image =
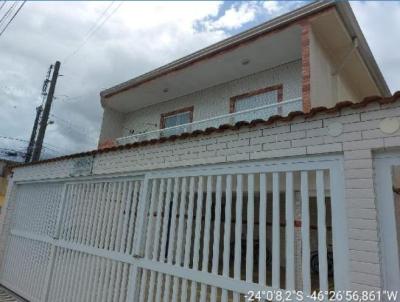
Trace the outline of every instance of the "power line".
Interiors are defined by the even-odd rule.
[[[81,128],[79,128],[75,126],[70,122],[57,116],[53,114],[50,114],[50,116],[55,118],[63,123],[63,127],[64,126],[80,134],[85,136],[89,139],[92,140],[94,137],[95,136],[91,134],[86,131],[85,131]]]
[[[6,1],[4,0],[0,7],[0,12],[6,3]]]
[[[63,62],[64,64],[77,53],[79,52],[79,50],[83,48],[90,39],[91,37],[95,35],[95,34],[107,21],[112,15],[116,13],[116,12],[120,7],[123,3],[122,1],[118,6],[114,8],[114,9],[109,15],[105,17],[102,22],[89,33],[84,40],[74,51],[64,58]],[[108,7],[107,6],[106,11],[110,8]]]
[[[106,14],[116,1],[112,1],[100,15],[96,20],[93,25],[87,32],[85,35],[86,36],[88,36],[91,32],[92,31],[97,27],[100,22],[100,21]]]
[[[0,37],[3,34],[8,27],[19,12],[22,8],[26,2],[26,0],[22,2],[22,3],[14,14],[3,29],[0,33]]]
[[[0,139],[12,140],[21,142],[25,143],[29,143],[29,140],[22,139],[13,137],[4,136],[0,136]],[[44,147],[45,148],[51,150],[55,152],[61,153],[61,150],[56,147],[56,146],[46,143]]]
[[[8,9],[1,19],[0,20],[0,26],[3,22],[14,9],[17,4],[17,1],[15,1]]]

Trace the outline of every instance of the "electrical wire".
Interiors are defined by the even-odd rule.
[[[85,136],[88,139],[93,140],[95,137],[82,129],[75,126],[70,122],[53,114],[50,114],[50,116],[51,116],[62,122],[64,124],[60,126],[62,126],[66,127],[80,134]]]
[[[106,14],[110,9],[116,1],[112,1],[100,15],[96,20],[91,28],[86,32],[85,37],[87,36],[97,27],[101,20]]]
[[[0,7],[0,12],[4,6],[5,6],[6,2],[5,0],[4,0]]]
[[[15,2],[10,6],[6,12],[0,20],[0,26],[3,22],[14,9],[17,4],[17,1],[13,1]]]
[[[26,0],[22,2],[22,3],[14,14],[3,29],[0,33],[0,37],[2,35],[14,19],[20,11],[26,2]]]
[[[90,39],[91,37],[95,35],[100,28],[104,25],[111,16],[115,14],[118,9],[120,8],[123,3],[124,2],[120,2],[109,15],[106,16],[101,23],[90,32],[79,46],[71,53],[63,59],[63,64],[66,64],[67,62],[68,61],[82,49]]]
[[[4,136],[0,136],[0,139],[12,140],[27,143],[29,143],[29,140],[22,139],[13,137]],[[61,150],[56,147],[57,146],[51,145],[46,143],[46,146],[42,146],[46,149],[52,150],[52,151],[61,153]]]

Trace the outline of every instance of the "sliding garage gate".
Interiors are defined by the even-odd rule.
[[[16,184],[11,201],[13,206],[11,231],[8,237],[1,278],[3,284],[31,301],[243,301],[254,294],[271,300],[271,294],[278,289],[302,290],[306,295],[314,290],[342,289],[348,287],[347,242],[340,158],[323,158],[310,161],[301,160],[251,163],[180,169],[146,173],[144,177],[137,176],[106,179],[84,179],[73,182],[45,182]]]

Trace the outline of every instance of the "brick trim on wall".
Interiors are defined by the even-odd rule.
[[[308,20],[300,23],[301,29],[301,49],[302,71],[302,94],[303,108],[303,112],[307,113],[311,111],[310,88],[310,31],[310,24]]]
[[[277,101],[278,103],[283,101],[283,86],[282,84],[278,84],[276,85],[270,86],[252,91],[239,95],[234,96],[230,98],[229,108],[229,112],[232,113],[236,112],[236,102],[244,98],[245,98],[256,95],[277,90]]]
[[[109,148],[117,146],[117,144],[115,140],[113,139],[107,139],[103,141],[98,144],[98,149]]]
[[[165,127],[165,118],[181,113],[188,112],[190,113],[190,122],[193,122],[193,116],[194,106],[188,106],[190,107],[185,107],[180,109],[165,113],[162,113],[160,117],[160,129],[164,129]]]

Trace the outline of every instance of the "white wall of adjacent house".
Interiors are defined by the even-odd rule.
[[[347,108],[333,114],[320,114],[307,119],[299,117],[290,122],[280,122],[269,125],[262,125],[189,138],[99,154],[94,156],[93,161],[92,176],[107,177],[107,175],[123,175],[127,173],[143,174],[153,171],[168,172],[172,168],[203,167],[211,167],[222,164],[244,164],[262,160],[266,163],[278,159],[292,159],[296,161],[332,154],[342,159],[340,177],[343,181],[342,186],[346,209],[343,225],[347,225],[349,270],[348,278],[351,290],[378,290],[383,288],[379,238],[379,221],[377,217],[376,196],[376,189],[374,185],[374,151],[395,150],[400,147],[400,129],[389,134],[381,130],[382,121],[388,118],[400,120],[400,102],[387,105],[371,104],[364,108],[354,109]],[[71,179],[71,174],[74,169],[75,159],[69,159],[18,168],[14,170],[13,182],[45,180],[56,180]],[[9,226],[5,225],[1,240],[5,240]],[[3,257],[6,245],[1,244],[0,261]],[[338,136],[337,129],[342,129]]]
[[[301,97],[301,61],[297,60],[286,64],[219,85],[212,87],[187,95],[155,105],[151,106],[126,114],[124,119],[122,135],[125,136],[129,135],[129,130],[134,129],[135,133],[139,133],[159,129],[160,117],[161,114],[181,109],[190,106],[194,106],[193,121],[198,121],[229,113],[231,97],[278,84],[283,84],[283,100],[287,100]]]
[[[311,88],[310,95],[312,107],[324,106],[329,107],[333,107],[337,102],[347,100],[356,102],[362,99],[363,95],[357,91],[356,86],[352,84],[345,72],[345,68],[339,71],[337,70],[338,66],[335,64],[331,54],[324,48],[323,43],[313,31],[310,31],[310,82]],[[343,60],[345,58],[339,58],[339,60]],[[351,61],[348,57],[346,60]]]

